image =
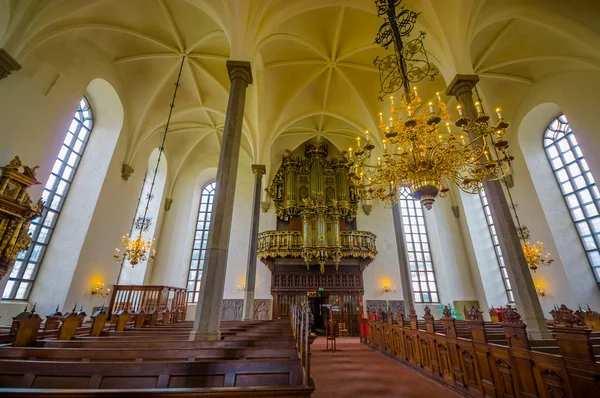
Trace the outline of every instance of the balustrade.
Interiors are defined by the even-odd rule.
[[[158,285],[115,285],[113,291],[109,308],[110,314],[114,314],[121,310],[127,310],[130,312],[138,313],[142,311],[147,314],[155,312],[163,312],[167,310],[172,314],[179,314],[180,320],[184,320],[187,308],[186,289],[174,287]]]
[[[267,231],[263,232],[258,235],[258,259],[281,257],[293,257],[298,258],[302,257],[302,252],[303,236],[301,231],[289,230],[283,230],[279,231]],[[377,253],[375,241],[377,237],[373,234],[365,231],[340,231],[340,240],[342,257],[375,258]]]

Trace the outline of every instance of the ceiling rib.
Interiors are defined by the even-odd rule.
[[[180,53],[177,49],[155,38],[137,31],[119,26],[97,23],[84,23],[82,24],[78,24],[66,26],[46,33],[43,31],[36,35],[29,44],[19,51],[18,57],[23,57],[45,42],[63,34],[80,30],[93,30],[95,29],[112,31],[127,34],[150,42],[175,53]]]
[[[490,54],[499,42],[515,24],[517,21],[517,19],[511,19],[508,24],[504,27],[488,46],[473,68],[475,70],[479,69],[484,61],[485,61]]]
[[[185,52],[184,51],[184,46],[182,40],[181,35],[177,27],[170,11],[164,0],[158,0],[159,3],[164,13],[170,27],[172,31],[177,44],[181,53]]]
[[[268,36],[260,42],[254,52],[253,59],[259,51],[265,46],[270,43],[277,40],[288,40],[296,42],[304,45],[312,50],[324,59],[326,60],[330,60],[327,54],[311,43],[309,41],[298,36],[287,33],[280,33],[274,34]]]
[[[227,95],[228,91],[228,90],[223,83],[216,78],[212,73],[208,71],[209,70],[195,60],[191,58],[188,58],[189,62],[196,66],[203,71],[215,82],[220,86]]]
[[[193,82],[194,88],[200,104],[202,106],[204,102],[203,99],[199,84],[192,67],[189,61],[189,59],[186,59],[186,66],[187,66]],[[204,111],[212,126],[214,128],[215,124],[214,119],[213,119],[211,114],[209,113],[207,109],[203,108],[203,112]]]
[[[586,58],[576,56],[560,55],[537,55],[535,56],[531,56],[516,58],[491,65],[487,66],[475,71],[478,74],[490,71],[497,68],[511,65],[519,63],[541,61],[567,61],[581,63],[589,65],[594,67],[600,69],[600,63]]]
[[[180,56],[179,54],[171,52],[167,53],[149,53],[123,57],[117,58],[113,61],[117,64],[135,61],[144,60],[154,59],[167,58],[179,58]]]
[[[152,104],[155,100],[159,94],[162,89],[167,83],[177,69],[180,64],[181,63],[177,62],[170,68],[162,79],[158,83],[155,89],[150,96],[145,104],[141,115],[135,126],[134,134],[132,135],[128,151],[127,161],[132,161],[139,148],[138,143],[140,138],[136,139],[140,134],[142,126],[143,121],[145,120],[149,110]]]
[[[221,36],[226,38],[226,37],[225,33],[221,30],[214,30],[216,31],[211,31],[203,35],[198,38],[186,49],[185,50],[186,54],[188,54],[195,50],[194,49],[205,41],[206,41],[212,38]]]
[[[509,74],[504,74],[489,72],[485,72],[478,75],[481,77],[485,77],[499,79],[507,80],[521,83],[530,85],[534,83],[534,80],[532,79],[527,78]]]
[[[272,141],[275,133],[278,129],[281,123],[283,117],[288,108],[300,94],[309,84],[320,76],[324,72],[330,67],[328,65],[320,69],[315,73],[311,76],[309,78],[304,85],[302,85],[294,95],[290,97],[290,98],[282,109],[277,119],[274,124],[273,133],[269,136],[269,141]]]
[[[319,64],[323,65],[327,65],[330,63],[326,60],[322,59],[300,59],[296,60],[277,61],[268,63],[265,64],[265,68],[273,68],[287,66],[300,65]]]

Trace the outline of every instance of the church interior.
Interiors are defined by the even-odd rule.
[[[600,2],[587,0],[0,0],[0,392],[3,396],[352,397],[367,395],[378,397],[600,397],[600,193],[593,176],[600,176],[600,139],[594,119],[600,99]]]

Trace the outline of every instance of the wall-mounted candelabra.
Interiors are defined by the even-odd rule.
[[[105,287],[104,283],[98,282],[97,285],[92,288],[91,293],[92,296],[99,296],[103,297],[108,296],[112,293],[110,288],[105,288]]]

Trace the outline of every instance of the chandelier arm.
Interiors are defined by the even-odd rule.
[[[164,150],[164,146],[166,139],[167,134],[177,93],[184,63],[185,59],[185,56],[182,56],[182,58],[175,87],[171,104],[162,140],[156,165],[153,176],[152,182],[150,188],[149,195],[147,195],[147,200],[144,212],[143,219],[145,222],[148,211],[150,202],[154,188],[155,182],[157,175],[159,166]],[[140,230],[140,237],[142,234],[142,230]]]

